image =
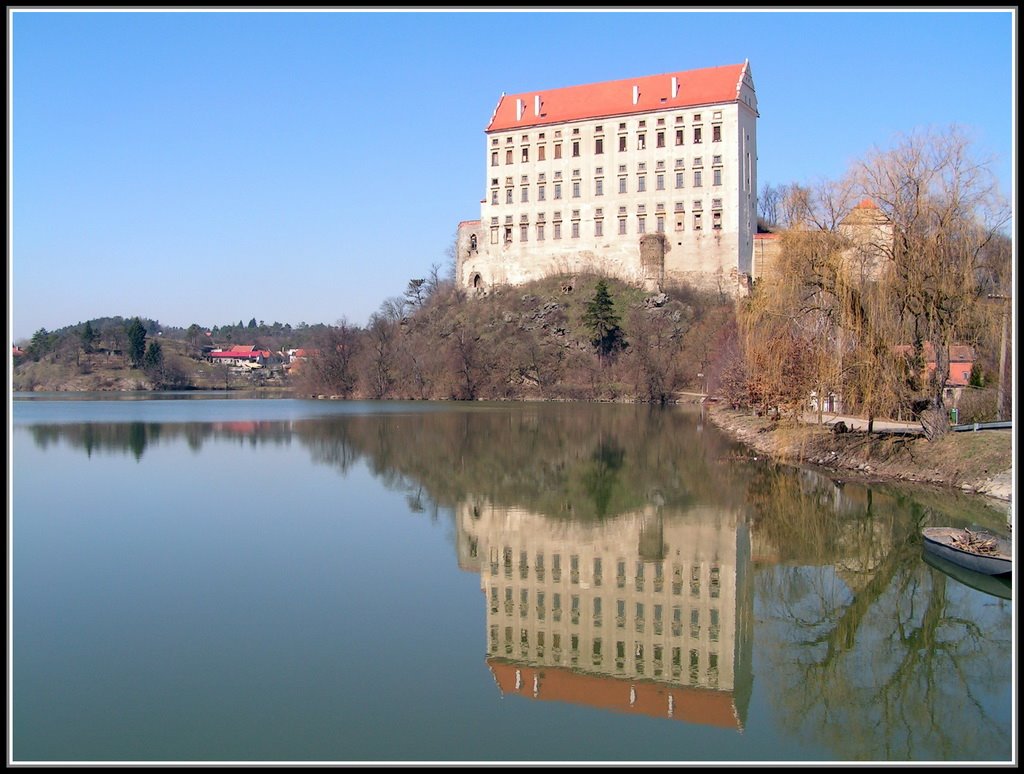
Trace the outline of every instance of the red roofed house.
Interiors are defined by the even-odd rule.
[[[221,363],[234,366],[261,367],[265,365],[271,356],[270,351],[257,349],[255,345],[236,345],[228,350],[213,350],[206,355],[213,363]]]
[[[975,359],[974,349],[968,345],[948,345],[949,374],[944,386],[946,399],[952,401],[954,405],[958,402],[964,387],[968,386]],[[930,342],[925,342],[923,346],[923,355],[925,363],[925,372],[922,376],[926,378],[936,370],[937,362],[934,348]],[[901,345],[894,348],[895,353],[913,357],[913,347],[909,345]]]
[[[484,192],[479,219],[460,222],[455,273],[460,285],[483,293],[495,285],[519,284],[556,273],[599,272],[654,289],[671,280],[744,294],[750,276],[756,223],[756,99],[749,63],[745,63],[501,96],[486,129]]]

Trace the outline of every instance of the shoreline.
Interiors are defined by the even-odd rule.
[[[982,462],[974,463],[974,449],[958,454],[957,443],[979,443],[968,434],[949,434],[969,437],[960,439],[949,437],[931,443],[923,438],[896,438],[862,432],[834,433],[822,425],[778,422],[711,404],[708,408],[708,417],[715,426],[738,441],[780,462],[824,468],[859,480],[902,481],[938,485],[985,497],[998,506],[1009,504],[1012,512],[1013,490],[1013,465],[1009,434],[1005,437],[981,439],[996,447]]]

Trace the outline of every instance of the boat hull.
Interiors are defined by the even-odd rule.
[[[971,533],[975,536],[996,540],[997,552],[993,554],[981,554],[959,548],[952,544],[953,536],[964,534],[963,529],[946,527],[925,528],[922,533],[925,550],[933,555],[977,573],[991,576],[1012,575],[1012,555],[1009,541],[990,533],[983,532]]]
[[[954,581],[986,594],[1007,600],[1012,599],[1012,584],[1011,575],[986,575],[969,570],[959,565],[944,559],[926,550],[922,557],[925,563],[942,573]]]

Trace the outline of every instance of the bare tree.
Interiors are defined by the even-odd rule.
[[[919,352],[928,341],[936,357],[936,368],[928,386],[930,409],[922,418],[926,434],[930,437],[945,430],[944,387],[949,374],[949,345],[958,343],[974,329],[984,312],[982,277],[992,256],[989,249],[1010,221],[1010,209],[998,189],[988,161],[976,158],[964,130],[954,125],[941,132],[929,131],[903,136],[891,150],[874,150],[853,169],[852,181],[875,202],[892,224],[892,239],[876,247],[888,258],[890,272],[887,278],[904,331]]]

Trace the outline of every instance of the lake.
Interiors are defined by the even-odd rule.
[[[12,763],[477,762],[1009,762],[1015,759],[1014,629],[1010,582],[979,586],[923,559],[920,530],[928,525],[985,526],[1006,533],[1006,511],[980,498],[928,487],[834,481],[826,473],[774,464],[718,432],[697,407],[584,404],[353,402],[227,397],[222,394],[135,396],[16,395],[12,403],[10,452],[9,591]]]

